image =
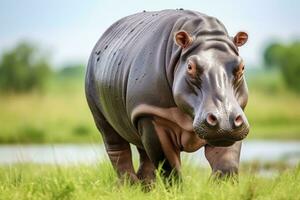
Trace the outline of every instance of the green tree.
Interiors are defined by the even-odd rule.
[[[264,55],[264,60],[267,68],[272,68],[279,67],[282,57],[285,52],[286,48],[285,46],[279,43],[271,43],[271,44],[267,46],[264,52],[263,57]]]
[[[48,59],[40,53],[40,50],[34,45],[28,42],[20,42],[16,47],[9,51],[5,52],[2,56],[0,64],[0,89],[5,91],[18,92],[26,92],[35,89],[41,91],[44,89],[45,85],[51,74],[51,70]]]
[[[286,50],[283,56],[284,56],[281,60],[281,70],[286,83],[288,84],[288,86],[297,91],[300,92],[300,42],[296,42],[296,43],[291,44]]]
[[[264,53],[264,57],[265,63],[268,68],[271,68],[275,66],[279,68],[282,73],[284,80],[289,88],[294,90],[295,91],[300,92],[300,42],[296,41],[288,45],[284,45],[276,43],[269,45],[266,49]]]

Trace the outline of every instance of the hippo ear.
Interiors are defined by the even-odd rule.
[[[248,38],[248,34],[245,32],[239,32],[234,36],[233,40],[234,44],[238,47],[241,47],[242,46],[247,42]]]
[[[174,35],[174,40],[177,45],[183,48],[185,48],[189,46],[192,42],[193,38],[185,31],[183,30],[181,30],[177,32]]]

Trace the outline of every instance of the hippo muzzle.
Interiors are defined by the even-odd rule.
[[[201,138],[206,140],[208,144],[215,146],[230,146],[235,142],[244,139],[247,135],[249,131],[249,125],[244,113],[241,109],[237,109],[237,111],[233,111],[228,114],[224,112],[206,112],[201,115],[194,120],[193,127],[196,134]]]
[[[208,144],[215,146],[227,146],[231,145],[235,142],[244,139],[247,135],[249,131],[249,124],[244,112],[240,106],[235,99],[225,100],[228,98],[224,98],[224,102],[219,101],[215,101],[216,105],[213,103],[205,106],[205,108],[201,108],[199,114],[194,117],[193,127],[195,132],[201,139],[205,139]]]

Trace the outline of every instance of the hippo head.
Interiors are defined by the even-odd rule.
[[[244,76],[244,64],[242,59],[238,53],[238,48],[247,42],[248,36],[245,32],[239,32],[232,38],[227,35],[207,36],[203,36],[198,38],[189,34],[182,29],[174,34],[174,41],[181,49],[181,55],[177,65],[174,71],[173,93],[175,102],[180,109],[192,117],[194,132],[201,138],[206,140],[208,144],[215,146],[227,146],[231,145],[236,141],[244,139],[247,135],[249,131],[249,125],[246,117],[243,111],[247,103],[248,97],[248,91]]]

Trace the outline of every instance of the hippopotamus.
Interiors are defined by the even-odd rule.
[[[119,177],[129,177],[131,181],[150,180],[155,179],[154,173],[157,168],[161,168],[165,176],[176,174],[180,177],[181,162],[180,157],[181,152],[194,152],[204,146],[205,156],[212,169],[212,174],[229,175],[238,173],[241,146],[241,142],[247,135],[249,131],[249,124],[243,110],[248,102],[248,91],[244,76],[244,68],[245,64],[239,53],[239,48],[247,42],[249,36],[244,32],[238,32],[235,36],[231,37],[224,26],[218,19],[196,11],[178,9],[151,12],[145,11],[122,18],[110,26],[103,34],[94,47],[89,59],[86,73],[85,86],[86,98],[97,128],[102,136],[107,154]],[[136,146],[140,159],[139,168],[135,171],[133,166],[131,148],[130,144]]]

